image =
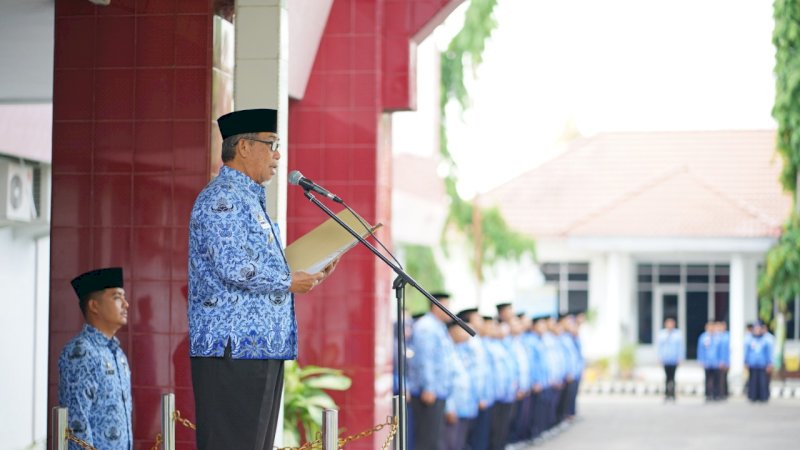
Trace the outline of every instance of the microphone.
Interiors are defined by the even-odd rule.
[[[297,170],[293,170],[288,177],[288,182],[293,185],[298,185],[307,191],[312,190],[338,203],[343,203],[343,200],[334,194],[304,176]]]

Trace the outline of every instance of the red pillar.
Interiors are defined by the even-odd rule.
[[[80,329],[82,321],[77,301],[68,280],[90,268],[117,265],[124,267],[126,292],[131,303],[129,323],[118,335],[132,367],[135,448],[150,448],[160,427],[160,394],[175,391],[178,408],[188,417],[194,417],[188,356],[186,306],[188,217],[195,196],[208,180],[209,166],[212,1],[179,0],[165,1],[113,0],[110,6],[95,6],[86,0],[57,0],[55,26],[53,161],[53,197],[51,247],[51,310],[50,317],[49,406],[57,404],[58,356],[65,342]],[[178,426],[179,448],[193,448],[193,434]]]
[[[335,0],[323,35],[304,99],[289,103],[289,170],[297,169],[337,194],[371,223],[382,222],[385,226],[379,235],[386,244],[390,242],[391,206],[391,151],[387,126],[381,123],[383,112],[410,108],[414,105],[412,37],[441,20],[463,0]],[[349,434],[367,429],[383,420],[391,413],[392,309],[396,307],[391,289],[393,273],[365,249],[357,248],[347,254],[336,273],[311,295],[299,297],[297,311],[300,330],[300,362],[344,369],[354,379],[353,387],[345,393],[333,395],[340,407],[340,424]],[[290,190],[288,202],[288,237],[290,242],[322,221],[326,217],[305,199],[300,190]],[[379,449],[385,437],[383,433],[370,440],[351,444],[354,449]]]

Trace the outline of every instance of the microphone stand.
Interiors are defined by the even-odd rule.
[[[405,375],[406,357],[405,350],[404,289],[406,284],[411,285],[437,307],[444,312],[471,336],[475,336],[475,331],[445,307],[416,281],[401,268],[381,253],[370,243],[335,214],[315,197],[305,186],[301,186],[304,190],[304,196],[330,217],[394,271],[397,276],[394,280],[392,287],[395,291],[397,302],[397,350],[399,403],[397,440],[398,444],[397,450],[407,450],[407,441],[406,401],[405,394],[406,390]]]

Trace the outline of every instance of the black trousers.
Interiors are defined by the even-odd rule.
[[[467,442],[469,450],[489,450],[489,442],[492,412],[494,407],[493,405],[483,410],[480,410],[476,419],[468,434]]]
[[[715,368],[705,368],[705,398],[708,400],[714,400],[718,399],[720,394],[719,377],[719,369]]]
[[[240,360],[230,358],[230,349],[227,349],[224,358],[191,358],[191,365],[197,427],[196,436],[198,450],[272,450],[275,437],[282,392],[284,375],[284,360]]]
[[[507,443],[512,410],[513,406],[511,402],[508,403],[496,402],[492,408],[492,412],[490,432],[490,450],[504,450]]]
[[[675,399],[675,376],[677,365],[666,365],[665,363],[664,368],[666,377],[665,388],[665,397],[669,399]]]
[[[414,418],[413,427],[413,436],[414,440],[413,445],[413,450],[439,450],[442,440],[444,425],[445,399],[438,399],[431,405],[427,405],[422,402],[419,396],[412,396],[411,401],[412,414]]]
[[[721,368],[718,370],[718,374],[719,397],[721,399],[726,399],[728,396],[728,368]]]

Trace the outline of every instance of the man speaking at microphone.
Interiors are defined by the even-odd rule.
[[[196,408],[198,450],[265,450],[273,448],[282,391],[284,360],[297,359],[297,326],[294,310],[294,294],[308,293],[334,270],[337,260],[319,273],[290,272],[281,244],[279,229],[267,215],[265,183],[275,175],[280,156],[277,129],[277,111],[270,109],[254,109],[233,112],[220,117],[217,122],[223,139],[221,156],[224,164],[219,173],[198,195],[191,213],[189,252],[189,325],[191,368]]]

